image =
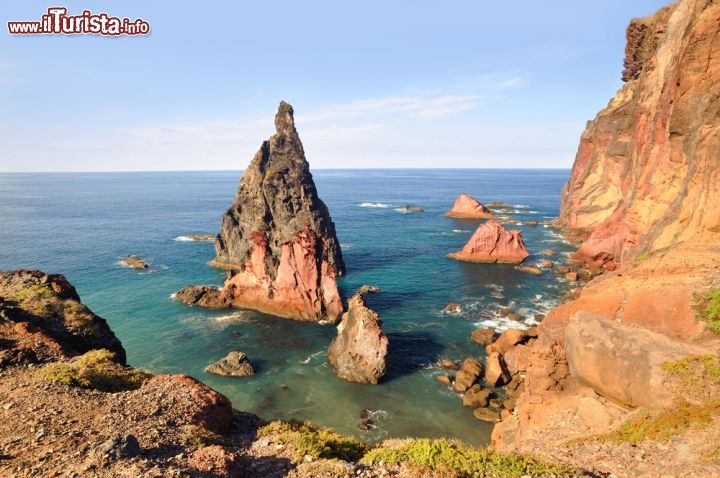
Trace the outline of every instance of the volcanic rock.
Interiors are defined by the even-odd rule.
[[[499,352],[492,352],[487,357],[486,361],[485,380],[487,385],[494,387],[504,385],[510,381],[510,376],[505,363]]]
[[[134,255],[129,256],[125,257],[120,261],[124,264],[129,267],[137,269],[148,269],[149,265],[139,257]]]
[[[293,118],[293,107],[281,101],[275,120],[276,134],[264,142],[245,172],[232,204],[223,217],[220,231],[215,244],[217,257],[210,264],[230,270],[221,294],[223,299],[235,307],[252,309],[286,318],[313,321],[327,320],[334,323],[343,313],[343,305],[335,279],[344,273],[344,265],[334,226],[327,208],[318,195]]]
[[[255,372],[250,362],[245,353],[236,351],[232,351],[227,356],[208,366],[205,370],[205,372],[217,375],[235,377],[240,377],[253,376]]]
[[[523,241],[521,232],[516,230],[508,230],[502,226],[500,222],[495,220],[489,220],[479,226],[462,250],[448,255],[449,258],[467,262],[490,263],[520,263],[529,255]]]
[[[358,292],[348,301],[348,311],[342,315],[342,319],[337,328],[337,334],[330,344],[327,355],[329,364],[334,368],[338,377],[345,380],[359,383],[376,384],[384,375],[386,371],[386,358],[388,350],[388,340],[381,328],[381,320],[377,313],[367,307],[362,294]]]
[[[493,342],[495,335],[495,330],[491,328],[478,328],[473,330],[471,334],[471,340],[482,346],[486,346]]]
[[[82,303],[75,289],[61,274],[46,274],[37,270],[17,270],[9,272],[0,272],[0,361],[0,365],[23,364],[61,360],[77,356],[94,349],[107,349],[115,354],[114,360],[124,365],[126,361],[125,350],[104,319],[96,315]]]
[[[493,218],[493,213],[474,198],[463,192],[457,197],[451,210],[446,212],[444,216],[456,218],[479,219]]]
[[[189,305],[197,305],[205,308],[214,309],[222,309],[230,307],[226,297],[218,289],[208,286],[195,286],[191,285],[177,291],[174,295],[174,299]]]

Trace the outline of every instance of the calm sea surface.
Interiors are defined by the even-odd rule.
[[[156,373],[187,373],[199,378],[230,397],[236,409],[254,412],[264,418],[303,419],[372,441],[405,436],[454,437],[479,445],[487,443],[491,426],[476,420],[455,395],[434,381],[440,371],[432,366],[439,358],[483,357],[483,349],[467,339],[475,326],[491,325],[503,330],[509,324],[495,315],[499,306],[510,306],[532,324],[536,314],[544,314],[564,293],[568,285],[550,273],[539,277],[519,273],[510,266],[459,263],[445,258],[446,253],[460,249],[479,222],[449,219],[442,215],[462,190],[483,202],[502,201],[515,205],[513,217],[521,221],[552,219],[558,214],[561,187],[570,173],[566,170],[320,170],[313,173],[320,195],[331,211],[348,270],[339,283],[344,297],[365,283],[383,289],[368,301],[381,316],[391,345],[388,378],[378,386],[350,384],[336,379],[324,356],[335,327],[293,322],[247,311],[211,311],[183,306],[171,299],[171,293],[188,284],[222,285],[223,273],[205,265],[213,256],[213,244],[178,240],[183,235],[217,233],[222,213],[230,204],[242,172],[0,174],[0,269],[33,268],[66,275],[92,310],[107,320],[127,350],[129,363]],[[245,351],[257,369],[255,378],[235,379],[206,375],[203,368],[233,350]],[[554,249],[561,261],[572,250],[550,227],[520,225],[533,263],[542,249]],[[119,266],[121,256],[136,253],[153,265],[147,273]],[[375,410],[376,430],[360,431],[356,423],[365,408]],[[461,303],[464,311],[458,316],[446,316],[439,311],[450,301]],[[425,213],[402,213],[394,209],[407,203],[425,208]]]

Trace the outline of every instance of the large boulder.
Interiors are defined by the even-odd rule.
[[[214,309],[222,309],[230,307],[230,303],[220,290],[214,287],[206,286],[190,285],[181,289],[174,294],[174,299],[189,305],[197,305],[205,308]]]
[[[122,364],[126,363],[125,350],[104,319],[98,316],[82,303],[75,289],[62,275],[45,273],[37,270],[18,270],[0,273],[0,342],[4,345],[0,349],[0,365],[54,361],[74,357],[94,349],[107,349],[115,354],[114,360]]]
[[[335,322],[342,315],[343,306],[335,278],[344,273],[344,264],[334,225],[327,208],[318,195],[300,138],[295,128],[293,107],[282,101],[275,117],[276,134],[264,142],[245,172],[232,204],[224,215],[216,244],[216,257],[210,264],[230,271],[221,293],[221,299],[236,307],[251,309],[286,318],[313,321],[325,320]]]
[[[471,357],[464,360],[456,374],[453,386],[453,390],[458,393],[464,393],[474,385],[476,384],[482,375],[483,368],[482,364],[476,359]]]
[[[529,339],[529,335],[527,331],[519,329],[508,329],[499,336],[497,340],[486,347],[487,353],[491,353],[496,351],[503,355],[507,353],[511,348],[518,344],[522,343],[528,339]]]
[[[446,212],[445,216],[456,218],[480,219],[493,218],[493,213],[487,208],[471,196],[463,192],[457,197],[451,210]]]
[[[330,364],[335,370],[338,377],[345,380],[358,383],[375,384],[386,374],[386,359],[388,351],[388,340],[381,328],[381,320],[378,314],[366,306],[362,293],[358,292],[348,302],[348,309],[337,328],[337,334],[330,344],[327,357]]]
[[[529,256],[524,244],[521,231],[506,229],[499,221],[489,220],[479,226],[461,251],[448,254],[448,257],[457,260],[469,262],[488,263],[520,263]]]
[[[509,382],[510,380],[510,375],[501,353],[493,352],[488,355],[486,359],[485,378],[486,384],[492,387],[501,386]]]
[[[576,380],[594,389],[597,393],[622,404],[634,407],[665,403],[671,399],[664,392],[663,383],[664,375],[661,365],[666,362],[678,360],[693,354],[706,354],[711,353],[704,348],[674,340],[665,335],[653,332],[643,328],[622,325],[606,317],[581,311],[572,316],[565,331],[565,349],[570,372]]]
[[[255,372],[253,367],[245,353],[237,351],[232,351],[225,357],[209,365],[204,371],[207,373],[223,376],[236,377],[242,377],[253,376]]]

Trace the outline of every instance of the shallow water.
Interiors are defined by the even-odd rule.
[[[173,292],[188,284],[223,284],[223,273],[205,265],[213,256],[213,243],[175,240],[182,235],[215,233],[237,187],[241,172],[36,174],[0,174],[0,269],[33,268],[65,274],[78,290],[85,304],[107,320],[126,348],[130,364],[155,372],[190,373],[229,396],[236,408],[256,413],[262,417],[307,420],[370,440],[407,436],[454,437],[479,445],[487,443],[491,426],[476,420],[453,393],[437,384],[433,378],[441,372],[431,366],[440,356],[456,359],[483,355],[483,349],[467,339],[477,325],[509,326],[495,314],[499,306],[510,306],[531,323],[557,302],[568,286],[552,274],[537,277],[513,271],[512,266],[459,263],[445,258],[446,253],[460,249],[479,222],[446,218],[443,214],[462,190],[485,202],[500,200],[515,205],[513,217],[521,221],[553,219],[558,213],[560,190],[570,171],[562,170],[325,170],[313,172],[319,192],[332,213],[348,270],[339,283],[345,297],[364,283],[383,289],[368,301],[383,318],[383,326],[390,340],[389,377],[378,386],[364,386],[337,381],[324,358],[335,327],[293,322],[247,311],[211,311],[186,307],[170,299]],[[258,374],[245,380],[204,375],[203,367],[233,350],[246,351]],[[521,225],[532,264],[538,251],[549,248],[566,255],[572,249],[550,227]],[[151,262],[151,270],[142,273],[119,265],[120,257],[134,253]],[[356,426],[362,409],[375,409],[376,430],[360,431]],[[450,300],[464,306],[462,314],[448,316],[439,312]],[[424,213],[402,213],[394,209],[406,204],[424,207]]]

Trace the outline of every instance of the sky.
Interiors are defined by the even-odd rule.
[[[570,168],[583,128],[620,88],[626,26],[631,18],[649,15],[668,2],[652,0],[555,1],[520,0],[499,2],[414,0],[345,2],[331,1],[215,1],[211,2],[151,1],[39,2],[35,0],[3,1],[0,37],[0,171],[81,171],[236,170],[245,168],[261,144],[274,132],[273,117],[281,99],[294,105],[296,122],[311,168]],[[7,21],[38,20],[49,6],[66,6],[72,15],[86,9],[115,16],[146,19],[151,25],[150,36],[12,36],[7,31]]]

